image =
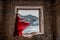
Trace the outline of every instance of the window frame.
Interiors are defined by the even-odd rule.
[[[20,11],[21,9],[24,10],[39,10],[39,25],[40,23],[39,27],[40,33],[37,34],[44,34],[44,19],[43,10],[43,6],[15,6],[15,14],[17,14],[19,9]]]

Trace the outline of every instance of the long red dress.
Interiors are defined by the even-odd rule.
[[[22,21],[24,19],[21,19],[21,18],[17,16],[17,31],[19,36],[22,36],[22,31],[27,28],[30,24],[31,23]]]

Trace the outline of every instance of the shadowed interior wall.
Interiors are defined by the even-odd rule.
[[[54,4],[54,11],[56,24],[56,28],[55,33],[56,31],[55,36],[56,37],[55,40],[60,40],[60,0],[56,0],[56,2]]]

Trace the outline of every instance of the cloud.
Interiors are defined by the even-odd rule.
[[[18,10],[18,14],[25,16],[30,14],[31,15],[38,17],[39,17],[39,10]]]

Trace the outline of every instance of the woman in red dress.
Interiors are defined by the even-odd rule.
[[[17,26],[16,24],[17,30],[17,34],[20,36],[22,36],[22,31],[28,27],[29,27],[30,23],[28,22],[22,21],[25,19],[21,19],[18,15],[17,17]]]

